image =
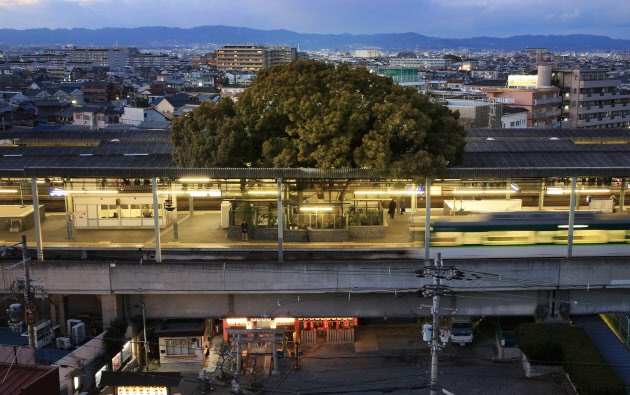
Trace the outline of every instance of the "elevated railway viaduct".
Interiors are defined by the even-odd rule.
[[[41,140],[32,148],[25,133],[14,132],[21,145],[0,158],[0,176],[6,183],[19,181],[20,204],[38,206],[39,184],[57,180],[73,189],[64,199],[64,214],[80,215],[71,200],[89,192],[116,193],[140,180],[148,180],[154,213],[137,221],[146,228],[96,228],[77,229],[77,222],[46,229],[41,218],[28,230],[30,277],[41,290],[42,313],[58,322],[80,315],[90,315],[106,327],[112,318],[138,315],[137,305],[144,306],[147,319],[234,317],[406,317],[429,316],[429,302],[417,296],[417,291],[433,280],[416,277],[415,271],[434,262],[435,252],[441,252],[445,263],[462,271],[463,279],[443,281],[450,293],[443,298],[442,306],[449,314],[476,315],[556,315],[630,311],[630,270],[627,264],[629,223],[622,240],[572,245],[573,233],[558,234],[559,245],[425,246],[430,243],[430,218],[432,210],[447,210],[446,203],[480,202],[491,205],[517,200],[519,191],[535,185],[539,210],[584,210],[583,196],[616,197],[612,214],[625,215],[625,195],[630,169],[630,131],[626,129],[586,130],[506,130],[471,130],[464,162],[448,169],[444,180],[427,180],[423,185],[395,180],[360,169],[184,169],[173,166],[167,133],[93,131],[89,145],[68,147],[41,156]],[[233,238],[238,210],[231,210],[224,238],[209,245],[192,237],[166,242],[163,235],[179,223],[158,222],[168,216],[166,204],[178,193],[188,194],[188,215],[192,217],[192,189],[197,193],[220,191],[224,200],[252,199],[253,192],[272,193],[266,200],[266,220],[276,215],[270,246],[244,245]],[[378,213],[382,202],[404,197],[417,216],[415,224],[424,229],[417,240],[387,240],[389,225],[385,217],[365,215],[366,219],[380,218],[369,242],[331,238],[310,245],[282,239],[292,231],[291,215],[303,221],[306,215],[292,209],[302,207],[291,196],[310,184],[313,209],[336,205],[355,215],[359,203],[365,205],[362,214]],[[22,258],[5,254],[0,288],[7,304],[19,298],[21,269],[14,266]],[[96,207],[95,223],[118,223],[125,204],[120,196]],[[339,203],[339,192],[334,185],[355,188],[352,209]],[[314,231],[338,230],[336,217],[329,222],[312,222],[323,228]],[[16,243],[19,233],[3,232],[4,245]],[[118,244],[103,234],[118,233],[130,240]],[[152,241],[141,240],[133,240],[133,235],[149,231]],[[543,207],[547,194],[561,206]],[[431,205],[432,194],[439,194],[442,208]],[[331,185],[331,193],[319,193],[323,185]],[[348,223],[342,221],[343,235],[348,236]],[[49,241],[61,234],[67,241]],[[60,139],[77,139],[59,132]],[[197,180],[186,185],[184,178]]]

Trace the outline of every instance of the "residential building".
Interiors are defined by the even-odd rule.
[[[61,100],[53,98],[47,99],[41,99],[33,100],[33,104],[35,108],[35,122],[40,123],[45,123],[54,122],[58,121],[58,112],[70,106],[71,104],[65,100]]]
[[[144,122],[160,122],[167,121],[166,117],[155,109],[151,108],[124,107],[123,112],[120,118],[120,123],[127,124],[136,126]]]
[[[186,81],[190,83],[194,88],[210,88],[215,86],[215,73],[208,72],[204,71],[193,71],[186,76]]]
[[[507,88],[490,88],[482,89],[482,92],[489,98],[517,107],[523,108],[528,111],[527,127],[544,128],[552,128],[559,127],[561,97],[559,95],[559,88],[551,86],[551,68],[548,66],[539,66],[538,71],[538,75],[511,75],[508,77]]]
[[[524,108],[508,106],[502,106],[503,113],[501,119],[502,128],[506,129],[519,128],[523,128],[527,127],[527,117],[528,111]]]
[[[426,57],[422,58],[390,58],[390,67],[408,67],[426,69],[435,69],[444,70],[448,68],[452,63],[452,59],[438,58],[429,58]]]
[[[354,56],[358,58],[377,58],[381,56],[380,50],[376,49],[357,49],[359,50],[354,50]]]
[[[470,72],[471,78],[477,80],[477,79],[492,80],[498,80],[499,78],[499,72],[496,70],[491,70],[482,69],[478,70],[471,70]]]
[[[457,111],[459,114],[458,123],[466,127],[486,127],[488,124],[488,112],[489,103],[486,101],[460,100],[449,100],[445,98],[445,100],[439,102],[447,107],[453,112]]]
[[[108,68],[113,71],[123,70],[126,66],[130,66],[133,62],[132,59],[141,53],[134,47],[103,47],[91,48],[69,48],[64,51],[67,56],[66,65],[74,66],[95,65]]]
[[[106,125],[120,122],[121,111],[109,105],[93,106],[87,105],[89,106],[77,107],[73,109],[73,124],[76,125],[88,126],[92,129],[103,129]]]
[[[559,87],[562,97],[561,123],[564,128],[595,128],[630,127],[630,90],[622,89],[620,80],[608,78],[607,69],[560,69],[553,72],[553,84]]]
[[[175,111],[187,104],[193,104],[192,100],[190,95],[182,93],[178,94],[169,95],[155,99],[151,104],[158,112],[166,117],[166,118],[171,119]]]
[[[244,71],[257,71],[263,68],[278,64],[289,63],[297,58],[297,48],[281,46],[275,47],[271,47],[256,45],[225,45],[217,50],[217,68],[221,71],[237,70]]]
[[[80,88],[83,93],[83,98],[86,103],[99,102],[103,102],[109,100],[109,93],[111,89],[113,89],[111,84],[107,82],[103,81],[98,81],[94,80],[92,81],[86,81],[82,83]]]
[[[443,102],[450,110],[459,112],[459,117],[458,122],[465,127],[474,127],[479,128],[490,127],[495,128],[500,127],[503,103],[499,102],[495,102],[486,100],[449,100]]]
[[[133,57],[128,64],[128,67],[135,69],[148,69],[152,68],[165,69],[171,68],[182,64],[182,60],[175,56],[164,54],[140,53],[135,53]]]
[[[558,88],[552,87],[547,88],[526,89],[512,88],[487,89],[482,91],[489,97],[516,107],[521,107],[528,111],[527,127],[544,128],[550,128],[559,127],[559,121],[560,111],[559,106],[560,100]]]

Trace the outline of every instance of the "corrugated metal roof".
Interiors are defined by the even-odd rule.
[[[630,130],[623,128],[615,129],[473,129],[468,131],[468,140],[463,162],[449,169],[448,176],[453,178],[524,177],[553,177],[586,176],[625,177],[630,175]]]
[[[13,364],[0,363],[0,375],[3,379],[0,383],[0,394],[7,395],[18,395],[22,393],[23,389],[31,385],[50,373],[51,369],[56,371],[57,367],[32,366]],[[59,388],[55,389],[51,389],[51,393],[59,393]]]
[[[34,146],[0,146],[0,177],[144,177],[162,177],[175,178],[195,176],[214,178],[283,178],[287,179],[334,178],[347,179],[386,178],[365,169],[330,169],[242,168],[177,168],[171,156],[175,150],[170,141],[169,132],[165,130],[141,130],[130,127],[126,129],[87,131],[83,129],[62,127],[57,130],[32,130],[16,129],[3,135],[4,139],[16,139]],[[630,129],[473,129],[469,131],[463,163],[449,167],[444,177],[451,178],[565,177],[577,176],[630,177]]]

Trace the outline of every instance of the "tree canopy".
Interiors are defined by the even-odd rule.
[[[428,97],[411,88],[395,84],[391,78],[379,76],[363,68],[353,68],[347,65],[335,66],[310,60],[269,67],[262,70],[236,102],[226,98],[217,103],[207,102],[173,121],[171,138],[176,149],[174,161],[181,167],[269,167],[292,168],[300,167],[328,169],[335,168],[365,168],[396,177],[419,178],[439,176],[449,162],[455,164],[462,158],[465,142],[465,131],[457,122],[458,114],[441,105],[430,102]]]

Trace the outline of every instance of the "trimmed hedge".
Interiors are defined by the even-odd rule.
[[[532,364],[540,363],[545,364],[561,364],[573,383],[580,395],[626,395],[625,384],[592,343],[587,334],[580,328],[562,324],[523,323],[516,327],[516,337],[519,347],[530,360]]]

